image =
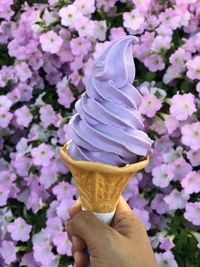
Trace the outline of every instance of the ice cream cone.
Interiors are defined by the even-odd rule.
[[[63,146],[60,151],[61,155],[68,165],[74,179],[79,192],[80,197],[83,208],[89,211],[100,213],[109,213],[115,211],[120,195],[123,191],[130,178],[137,172],[144,168],[148,164],[149,158],[148,156],[143,160],[139,162],[127,165],[123,167],[119,167],[101,163],[98,162],[80,161],[73,160],[69,155],[67,149],[70,141]]]

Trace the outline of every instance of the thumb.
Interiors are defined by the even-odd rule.
[[[72,235],[73,236],[77,236],[83,239],[86,243],[89,249],[91,256],[95,256],[96,255],[92,255],[92,251],[95,251],[99,253],[100,250],[105,246],[105,242],[109,242],[108,241],[113,235],[115,231],[115,230],[98,220],[92,213],[93,212],[85,211],[80,211],[74,215],[67,223],[65,227],[66,231]]]

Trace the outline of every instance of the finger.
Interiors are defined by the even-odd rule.
[[[77,267],[85,267],[89,262],[89,255],[88,257],[85,253],[81,252],[78,252],[78,251],[74,253],[74,257],[75,265]]]
[[[98,220],[91,212],[85,211],[80,211],[74,215],[71,220],[68,221],[66,225],[66,231],[70,233],[71,235],[80,237],[81,239],[85,240],[86,244],[91,251],[94,247],[103,248],[106,242],[108,242],[115,231],[114,229]]]
[[[72,253],[73,255],[76,251],[83,252],[84,252],[86,248],[86,244],[84,240],[78,237],[73,236],[72,239]]]
[[[74,216],[77,212],[81,210],[81,202],[79,197],[69,209],[68,211],[70,216],[70,218]]]

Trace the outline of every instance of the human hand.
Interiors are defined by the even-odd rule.
[[[98,220],[91,212],[85,211],[81,211],[81,204],[79,199],[70,207],[69,212],[71,218],[66,225],[66,230],[70,239],[72,242],[72,252],[74,256],[75,263],[74,267],[83,267],[90,262],[93,267],[157,267],[155,257],[143,223],[135,213],[130,208],[124,199],[121,197],[116,210],[111,227]],[[90,258],[85,252],[87,246],[90,256]]]

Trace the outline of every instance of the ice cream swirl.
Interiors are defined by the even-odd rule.
[[[123,166],[137,161],[139,156],[145,156],[150,152],[153,141],[142,130],[144,126],[142,120],[140,113],[138,109],[141,103],[141,96],[137,89],[132,84],[135,77],[135,67],[132,54],[132,43],[136,41],[136,37],[132,36],[125,36],[111,43],[111,44],[95,62],[92,72],[88,78],[86,84],[86,90],[82,95],[80,99],[76,102],[75,107],[77,112],[71,119],[69,124],[70,134],[72,141],[69,146],[68,150],[69,154],[75,160],[83,160],[95,162],[100,162],[116,166]]]

